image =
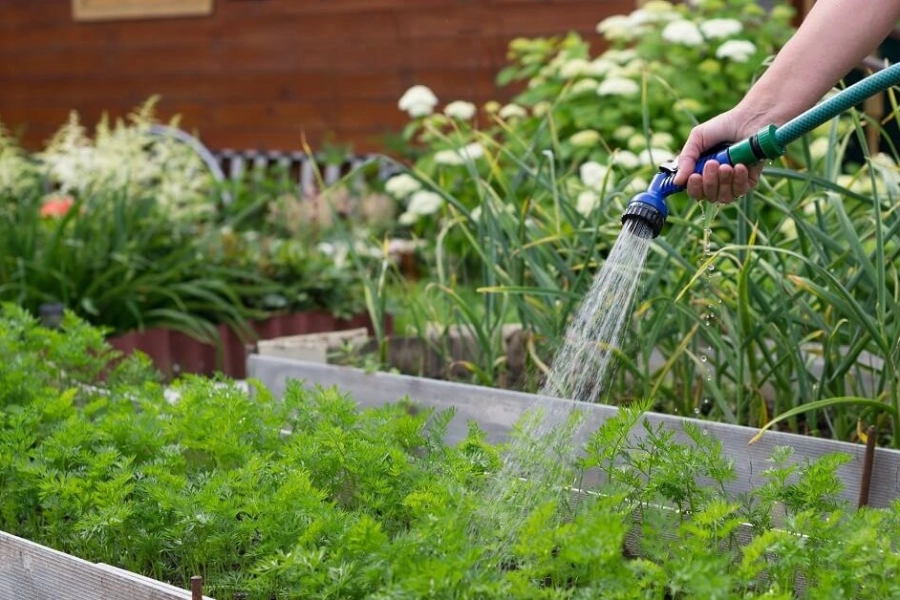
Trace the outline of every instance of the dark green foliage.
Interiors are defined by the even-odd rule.
[[[334,389],[310,391],[292,382],[281,402],[256,385],[249,393],[230,381],[185,378],[170,396],[139,357],[113,365],[100,333],[68,314],[60,331],[41,328],[23,309],[6,306],[0,319],[0,449],[0,529],[94,561],[108,563],[185,586],[193,574],[205,576],[208,594],[220,599],[355,598],[752,598],[791,598],[794,584],[802,577],[801,598],[888,598],[900,593],[893,542],[900,532],[897,509],[851,513],[839,500],[835,471],[842,456],[804,465],[780,450],[763,489],[745,501],[725,497],[720,485],[733,474],[715,439],[687,426],[688,441],[677,440],[661,428],[629,433],[641,421],[642,407],[625,409],[590,436],[572,476],[586,484],[599,471],[603,483],[572,498],[569,493],[543,494],[535,502],[514,493],[521,506],[487,505],[504,494],[494,488],[506,449],[492,446],[474,423],[462,443],[450,447],[441,440],[453,413],[434,413],[403,402],[363,411]]]

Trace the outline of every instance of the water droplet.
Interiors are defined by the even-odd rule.
[[[708,267],[708,271],[712,272],[713,270],[714,272],[715,266],[712,264],[710,264]]]
[[[706,355],[701,355],[700,360],[701,358],[701,362],[706,363],[707,361],[708,360]]]
[[[699,407],[695,407],[693,412],[694,412],[695,415],[699,415],[700,413],[701,412]]]

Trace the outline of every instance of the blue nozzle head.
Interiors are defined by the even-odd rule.
[[[660,234],[665,223],[668,211],[664,199],[657,194],[648,191],[639,194],[632,198],[626,208],[621,220],[634,233],[642,237],[655,238]]]
[[[667,218],[668,210],[665,200],[669,186],[664,184],[670,184],[674,173],[661,170],[654,178],[647,191],[638,194],[632,198],[626,207],[621,219],[623,224],[636,234],[642,237],[655,238],[660,234]]]
[[[665,198],[671,195],[684,190],[685,186],[675,185],[674,180],[677,169],[677,162],[673,160],[659,166],[659,170],[652,180],[647,191],[634,196],[627,206],[621,221],[635,234],[644,237],[654,238],[659,235],[665,223],[668,214],[668,210]],[[700,157],[695,166],[694,172],[702,173],[707,161],[714,160],[720,164],[734,165],[731,155],[731,148],[726,145],[721,145]]]

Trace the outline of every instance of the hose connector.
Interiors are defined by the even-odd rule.
[[[768,125],[755,134],[744,140],[729,147],[728,151],[733,164],[742,164],[751,165],[767,159],[771,160],[784,155],[787,149],[776,140],[776,125]]]

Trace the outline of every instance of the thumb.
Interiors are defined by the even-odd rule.
[[[702,129],[698,127],[692,130],[683,148],[677,157],[677,171],[673,181],[674,185],[682,186],[686,185],[688,177],[693,173],[698,159],[703,151],[707,146],[704,142]]]

